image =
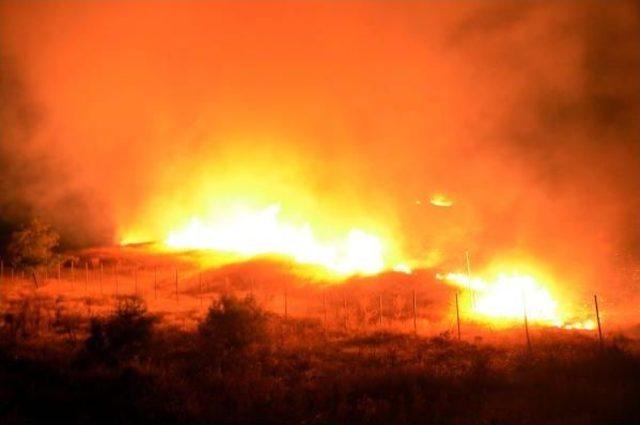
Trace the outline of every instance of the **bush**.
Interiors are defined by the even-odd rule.
[[[233,351],[245,349],[253,344],[264,342],[267,338],[266,315],[257,305],[254,299],[249,296],[242,301],[233,296],[223,295],[219,302],[211,306],[206,317],[199,327],[199,332],[206,344],[218,350],[225,351]]]
[[[105,320],[97,319],[92,319],[90,326],[90,333],[85,343],[86,348],[88,353],[104,360],[112,362],[134,358],[140,355],[147,347],[151,339],[154,325],[157,318],[148,314],[144,303],[137,297],[125,297],[120,300],[116,311],[113,315]]]

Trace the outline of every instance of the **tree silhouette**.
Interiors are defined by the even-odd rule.
[[[22,228],[13,233],[7,248],[7,253],[12,264],[17,267],[33,267],[49,263],[53,254],[53,250],[57,247],[59,240],[59,235],[47,224],[36,218]]]

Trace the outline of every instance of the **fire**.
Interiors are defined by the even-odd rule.
[[[486,280],[479,277],[473,277],[460,273],[449,273],[445,275],[440,274],[436,277],[461,287],[469,291],[471,299],[469,309],[473,318],[482,321],[487,321],[498,324],[508,324],[523,320],[525,313],[530,323],[559,327],[567,329],[595,329],[595,324],[594,320],[574,321],[565,320],[558,303],[551,294],[545,284],[532,275],[499,273],[492,280]]]
[[[199,256],[201,261],[218,264],[263,256],[283,257],[297,264],[313,266],[299,268],[332,279],[356,274],[369,275],[396,268],[409,273],[413,264],[404,254],[405,237],[400,231],[395,212],[387,205],[353,190],[348,184],[330,184],[339,178],[323,167],[319,169],[310,157],[287,146],[284,142],[257,135],[229,137],[227,146],[205,167],[194,166],[179,179],[181,183],[176,189],[173,182],[173,172],[168,172],[168,181],[164,187],[154,189],[133,215],[125,214],[118,233],[120,242],[156,241],[158,249],[211,251],[211,255]],[[274,156],[273,145],[281,147]]]
[[[263,209],[255,210],[246,208],[228,216],[215,219],[203,220],[194,217],[185,227],[170,232],[164,243],[169,247],[176,249],[202,249],[233,253],[245,258],[261,255],[281,255],[291,258],[297,263],[321,266],[339,275],[362,274],[376,274],[385,269],[385,245],[381,238],[356,228],[350,229],[345,235],[328,240],[321,240],[309,222],[291,223],[281,218],[281,205],[273,204]]]
[[[430,203],[435,206],[442,207],[450,207],[453,205],[453,201],[449,198],[446,196],[442,194],[434,194],[430,199]]]

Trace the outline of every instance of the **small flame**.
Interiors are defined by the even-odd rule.
[[[587,320],[580,321],[576,321],[568,323],[562,324],[562,328],[570,330],[592,330],[596,329],[596,325],[597,326],[595,321],[591,319],[585,319]]]
[[[453,205],[453,201],[449,198],[442,194],[435,194],[430,198],[430,203],[435,206],[442,207],[450,207]]]
[[[393,271],[400,272],[398,273],[410,274],[413,272],[412,271],[411,267],[406,264],[402,263],[398,264],[393,267]]]

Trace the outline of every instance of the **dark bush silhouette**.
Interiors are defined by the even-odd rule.
[[[85,342],[87,353],[100,359],[110,362],[129,359],[137,357],[147,348],[152,336],[153,328],[157,318],[147,313],[146,307],[139,297],[126,297],[119,300],[116,312],[107,319],[91,319],[89,336]]]
[[[241,300],[233,296],[223,295],[219,302],[211,306],[206,317],[200,325],[198,330],[206,346],[225,352],[245,349],[253,344],[266,341],[267,337],[266,315],[259,307],[253,298],[249,296]]]

